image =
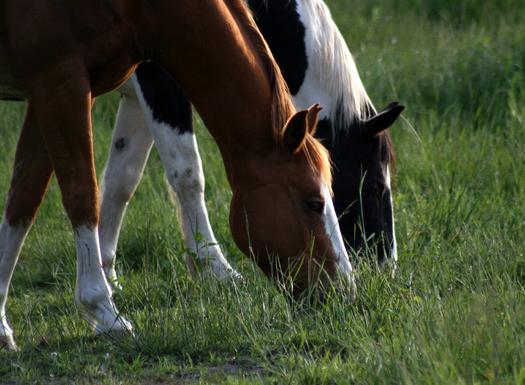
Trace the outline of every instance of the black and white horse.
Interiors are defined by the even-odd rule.
[[[323,106],[316,136],[322,139],[332,155],[334,166],[333,190],[335,207],[340,219],[340,230],[353,251],[372,245],[376,248],[379,264],[395,266],[397,258],[391,187],[391,165],[394,161],[392,143],[388,129],[404,109],[395,102],[378,114],[368,96],[358,74],[353,58],[326,5],[322,0],[248,0],[256,21],[282,70],[298,109],[303,109],[317,102]],[[119,232],[126,207],[140,180],[153,143],[157,147],[169,182],[176,195],[180,209],[185,246],[201,260],[206,271],[220,279],[237,274],[224,257],[211,229],[204,201],[204,180],[201,161],[193,131],[191,106],[184,94],[165,72],[155,63],[142,63],[128,83],[120,90],[122,94],[110,153],[104,175],[99,233],[103,266],[109,280],[115,283],[117,278],[114,266]]]

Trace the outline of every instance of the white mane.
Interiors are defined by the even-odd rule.
[[[309,66],[315,73],[320,85],[324,86],[333,101],[328,114],[332,121],[338,123],[347,128],[354,119],[361,119],[366,117],[367,107],[376,112],[362,83],[353,58],[343,37],[333,20],[326,4],[321,0],[297,0],[309,22],[305,27],[311,32],[306,37],[311,37],[311,41],[306,41],[307,47],[310,43],[313,49]]]

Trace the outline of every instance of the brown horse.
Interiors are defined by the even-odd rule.
[[[160,63],[186,91],[218,144],[233,193],[230,214],[230,223],[234,239],[241,250],[254,258],[266,274],[290,284],[296,294],[313,283],[324,282],[340,273],[353,291],[352,269],[343,245],[329,191],[331,174],[327,153],[313,137],[319,110],[318,105],[296,113],[279,70],[242,0],[154,0],[54,0],[4,0],[0,6],[0,97],[28,99],[28,107],[17,150],[13,175],[0,234],[0,338],[11,347],[15,347],[13,335],[6,318],[5,306],[9,284],[21,248],[47,187],[51,174],[55,172],[62,194],[63,203],[74,230],[77,248],[77,273],[76,300],[97,332],[121,333],[131,329],[129,322],[120,316],[113,302],[111,291],[102,270],[97,232],[98,216],[98,191],[94,164],[90,113],[94,97],[115,88],[127,79],[140,61],[150,59]]]

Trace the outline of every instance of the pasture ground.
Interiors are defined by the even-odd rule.
[[[401,269],[393,280],[376,272],[372,263],[362,262],[359,267],[357,301],[351,306],[342,295],[315,309],[290,305],[237,250],[230,237],[227,220],[230,194],[215,145],[199,121],[198,132],[207,180],[207,201],[214,228],[224,250],[246,278],[245,286],[190,279],[182,257],[184,250],[157,154],[152,155],[143,181],[130,205],[121,238],[118,265],[125,291],[116,294],[116,302],[135,325],[137,338],[120,341],[93,338],[73,304],[75,257],[72,232],[62,208],[57,183],[53,181],[15,273],[7,307],[21,352],[0,351],[0,383],[61,384],[138,384],[213,383],[250,384],[525,384],[525,3],[521,0],[428,0],[329,0],[332,11],[352,50],[365,85],[378,108],[396,99],[408,106],[405,115],[418,132],[416,137],[404,122],[392,129],[398,157],[395,203]],[[25,107],[21,104],[2,102],[0,106],[0,202],[4,202],[12,167],[15,146]],[[111,94],[98,100],[94,113],[97,164],[102,172],[119,95]]]

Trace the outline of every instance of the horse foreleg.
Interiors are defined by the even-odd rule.
[[[0,228],[0,344],[12,349],[16,348],[12,331],[8,323],[5,308],[10,282],[25,238],[29,230],[46,190],[52,171],[52,167],[31,107],[29,105],[17,147],[13,174],[2,224]]]
[[[135,90],[143,108],[144,116],[153,136],[157,148],[164,166],[168,182],[175,193],[176,200],[178,204],[184,243],[187,250],[187,259],[190,269],[194,272],[194,256],[202,265],[203,272],[208,273],[219,279],[224,279],[230,277],[240,278],[239,274],[234,270],[223,255],[210,224],[204,198],[205,183],[201,160],[192,126],[192,117],[191,104],[176,84],[166,75],[156,70],[153,64],[147,64],[147,66],[141,65],[134,80]],[[152,107],[149,103],[158,99],[158,95],[148,95],[155,91],[168,100]],[[175,110],[167,110],[167,106],[174,106]],[[170,116],[172,119],[162,119]],[[174,122],[180,122],[176,126]]]
[[[105,168],[102,185],[102,198],[101,203],[99,233],[103,268],[107,278],[114,287],[119,287],[115,267],[116,252],[120,230],[127,205],[141,179],[153,142],[151,135],[145,123],[141,107],[132,88],[127,86],[121,89],[122,95],[116,120],[110,152]]]
[[[94,329],[96,333],[120,334],[131,329],[130,323],[119,315],[112,298],[112,293],[102,269],[99,242],[97,229],[98,223],[98,194],[93,153],[91,125],[91,99],[88,81],[76,72],[71,74],[52,74],[41,82],[35,82],[32,94],[37,120],[54,170],[62,193],[62,201],[74,230],[77,253],[77,279],[75,297],[77,304]]]

